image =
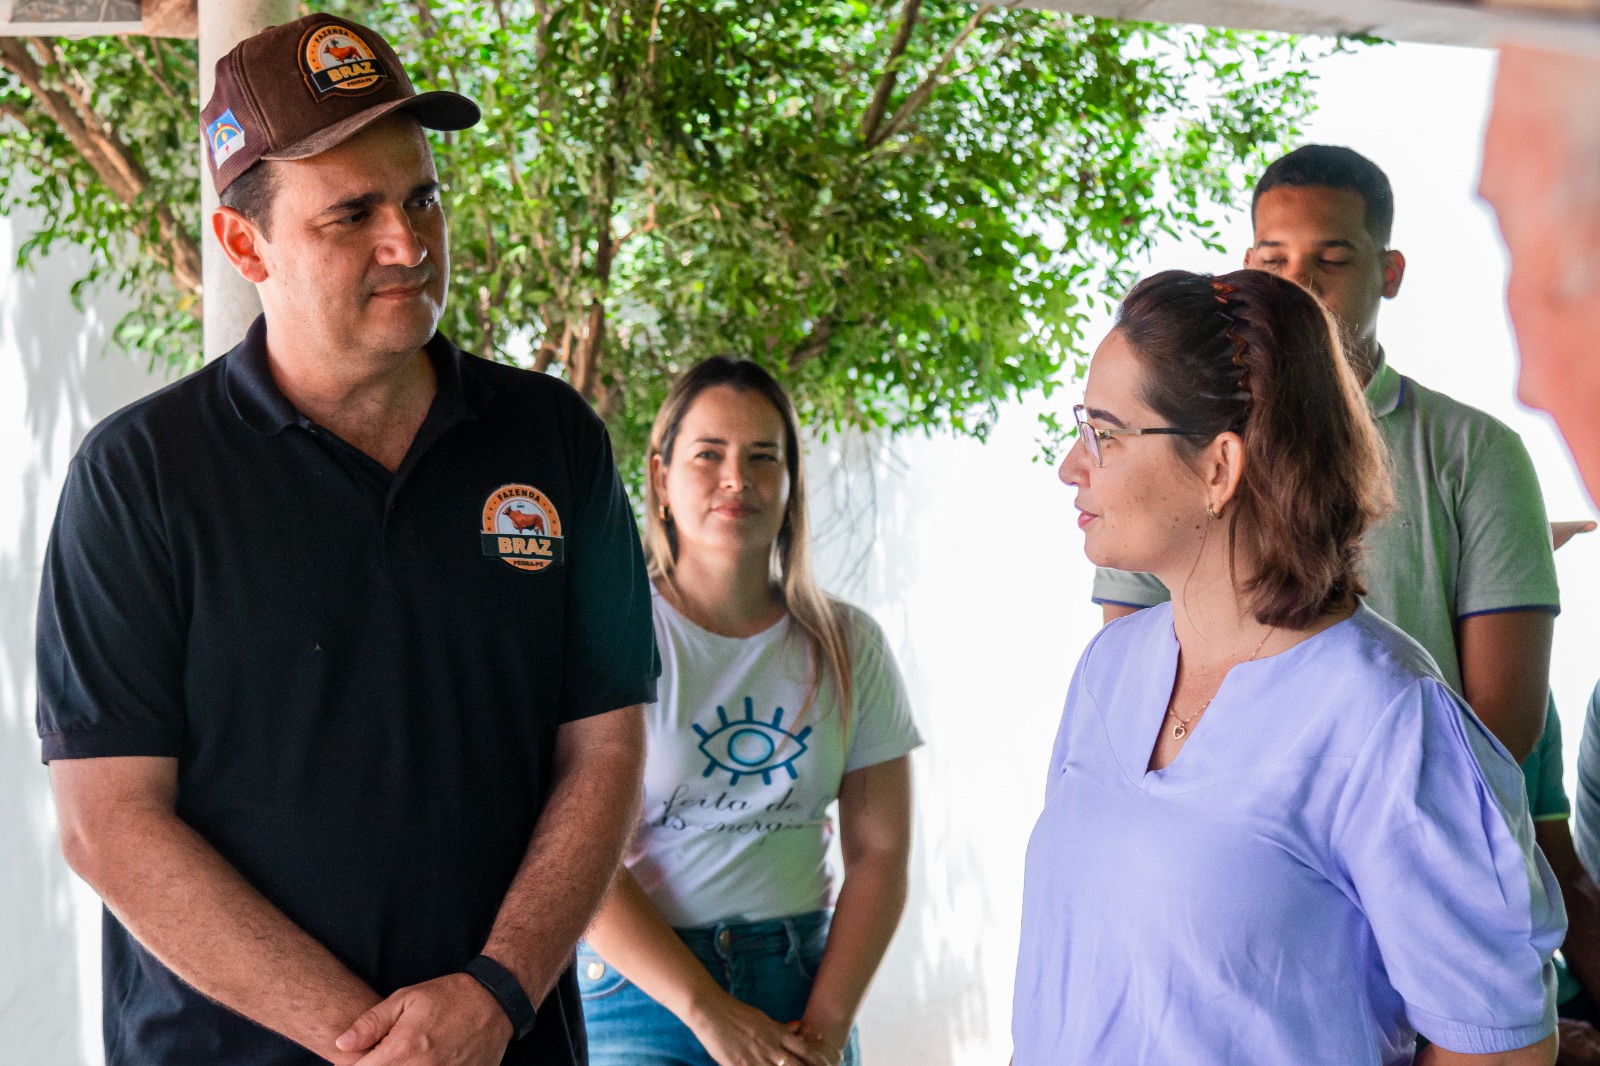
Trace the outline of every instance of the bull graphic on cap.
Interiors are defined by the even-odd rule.
[[[334,38],[324,43],[324,50],[338,62],[343,63],[357,57],[361,54],[359,48],[352,44],[341,46],[335,43],[340,38]]]

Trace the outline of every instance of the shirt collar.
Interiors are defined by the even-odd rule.
[[[1391,414],[1402,405],[1404,394],[1404,379],[1387,362],[1386,355],[1380,348],[1376,368],[1364,392],[1374,417],[1381,418]]]
[[[243,341],[226,355],[226,387],[236,413],[248,426],[265,435],[274,435],[305,420],[276,384],[270,369],[267,351],[267,326],[264,314],[254,320]],[[492,398],[492,389],[481,373],[476,373],[475,362],[441,333],[436,332],[425,347],[435,369],[437,392],[429,413],[445,427],[464,418],[475,417]]]
[[[266,340],[267,332],[265,315],[258,315],[249,328],[243,341],[224,356],[226,388],[236,413],[251,428],[265,435],[273,435],[298,422],[301,417],[273,380],[268,363]]]

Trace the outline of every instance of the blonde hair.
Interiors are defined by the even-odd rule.
[[[791,486],[782,525],[771,550],[770,575],[773,589],[780,595],[784,608],[805,635],[813,664],[803,713],[811,707],[823,685],[831,679],[837,690],[843,720],[848,725],[854,690],[845,608],[824,594],[816,583],[812,561],[805,474],[801,451],[797,411],[784,389],[768,371],[751,361],[721,355],[710,357],[682,374],[672,384],[653,425],[648,444],[648,459],[659,457],[663,466],[670,465],[681,422],[696,399],[708,389],[726,385],[740,392],[755,392],[770,401],[783,419],[785,430],[784,457]],[[650,579],[679,592],[674,575],[678,548],[675,524],[666,510],[654,477],[646,477],[644,547]]]

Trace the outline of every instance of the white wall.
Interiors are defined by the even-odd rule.
[[[1098,621],[1069,500],[1050,465],[1034,462],[1036,400],[1009,407],[990,441],[912,438],[853,457],[836,476],[838,443],[820,446],[811,462],[822,489],[818,515],[826,568],[839,589],[878,615],[895,644],[929,744],[917,756],[919,815],[911,907],[863,1018],[865,1048],[873,1066],[996,1066],[1006,1060],[1023,848],[1042,797],[1043,768],[1070,670]],[[66,873],[54,851],[51,814],[33,726],[33,617],[39,562],[65,464],[84,431],[103,415],[159,383],[118,356],[99,358],[105,324],[73,313],[64,292],[75,271],[58,261],[35,278],[0,268],[0,1061],[40,1066],[89,1066],[98,1056],[98,919],[93,901]],[[1513,358],[1500,298],[1504,267],[1491,221],[1471,197],[1491,59],[1486,54],[1402,45],[1323,63],[1323,107],[1309,135],[1366,151],[1392,174],[1400,207],[1395,240],[1412,262],[1405,292],[1384,313],[1382,336],[1401,370],[1497,414],[1525,434],[1556,518],[1592,515],[1558,440],[1542,419],[1518,408],[1512,398]],[[1573,756],[1584,698],[1600,669],[1592,660],[1600,607],[1587,592],[1600,585],[1600,533],[1558,555],[1566,607],[1558,628],[1553,682]],[[1231,269],[1249,236],[1242,216],[1228,228],[1229,256],[1181,246],[1160,249],[1151,268]],[[16,238],[0,221],[0,264],[10,263]],[[842,493],[852,520],[838,517]],[[1074,402],[1069,389],[1053,405]]]
[[[99,1061],[98,907],[91,893],[67,871],[56,850],[53,812],[35,727],[34,618],[42,556],[67,464],[85,432],[98,420],[161,383],[121,354],[102,355],[108,325],[104,313],[79,314],[71,305],[67,289],[81,272],[74,254],[57,255],[34,275],[11,270],[16,247],[29,231],[25,218],[0,219],[0,518],[0,1061],[35,1066],[78,1066]]]

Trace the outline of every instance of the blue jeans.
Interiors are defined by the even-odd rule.
[[[756,1007],[780,1023],[802,1018],[816,968],[826,945],[831,915],[822,911],[787,918],[750,923],[729,922],[710,927],[676,930],[679,936],[710,973],[719,986],[743,1003]],[[600,958],[585,941],[578,944],[577,969],[588,1037],[590,1066],[716,1066],[690,1029]],[[857,1034],[852,1032],[844,1061],[845,1066],[860,1066]]]

